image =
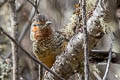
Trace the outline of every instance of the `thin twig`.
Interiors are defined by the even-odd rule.
[[[35,5],[32,1],[28,0],[26,0],[32,5],[35,9]]]
[[[38,2],[41,0],[36,0],[34,1],[35,7],[35,12],[38,14],[39,13],[38,8]]]
[[[0,29],[1,33],[2,33],[6,36],[19,47],[25,54],[38,64],[39,64],[44,67],[44,68],[55,76],[59,78],[60,80],[64,80],[65,79],[61,77],[56,73],[54,72],[50,69],[44,64],[36,59],[31,55],[23,48],[22,48],[20,44],[12,38],[9,34],[4,31],[2,27],[0,27]]]
[[[107,65],[105,73],[103,77],[103,80],[106,80],[106,78],[108,74],[110,66],[110,64],[112,56],[112,42],[111,45],[109,53]]]
[[[16,40],[17,42],[18,38],[17,35],[18,37],[18,25],[17,20],[16,7],[16,0],[9,0],[10,13],[11,19],[11,24],[12,34],[11,34],[15,41]],[[18,80],[19,78],[19,76],[18,71],[19,73],[18,68],[18,58],[19,60],[18,53],[18,48],[15,44],[15,43],[11,41],[12,51],[12,55],[13,69],[13,75],[12,73],[13,77],[12,76],[13,80]]]
[[[93,72],[94,76],[98,79],[96,80],[102,80],[102,79],[99,74],[94,71]]]
[[[40,64],[39,66],[39,80],[42,80],[43,76],[43,68]]]
[[[89,60],[88,47],[88,39],[87,26],[86,21],[87,23],[86,18],[87,20],[86,15],[86,0],[82,0],[82,18],[84,31],[84,36],[85,34],[84,39],[84,68],[85,76],[85,80],[89,80]]]
[[[41,0],[35,0],[34,3],[32,1],[28,0],[27,1],[34,7],[35,11],[35,12],[39,13],[38,9],[38,5],[40,1]]]

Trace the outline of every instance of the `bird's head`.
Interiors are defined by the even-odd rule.
[[[44,39],[52,35],[52,31],[53,32],[50,25],[51,23],[52,22],[48,20],[46,16],[45,18],[45,16],[40,14],[40,15],[35,16],[35,17],[32,23],[32,29],[31,27],[32,31],[32,34],[35,34],[33,35],[36,40],[39,40]]]
[[[50,25],[52,22],[48,20],[48,18],[46,16],[39,14],[36,16],[35,17],[33,26],[36,26],[42,29],[49,27],[50,27]]]

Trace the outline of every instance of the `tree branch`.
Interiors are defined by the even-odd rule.
[[[59,56],[58,56],[56,61],[52,68],[50,69],[52,70],[59,74],[62,77],[66,79],[67,79],[71,76],[74,71],[75,70],[77,69],[79,65],[77,64],[81,64],[83,63],[83,46],[84,36],[85,36],[82,31],[82,29],[79,33],[71,38],[67,46],[65,51]],[[102,6],[106,9],[104,10],[101,5],[101,0],[99,0],[98,4],[94,12],[93,11],[93,16],[88,19],[87,24],[88,28],[87,30],[89,34],[88,36],[89,38],[88,37],[89,45],[88,50],[90,51],[97,43],[102,37],[104,34],[103,27],[101,26],[104,26],[104,23],[102,24],[103,21],[101,20],[105,20],[103,19],[107,17],[103,15],[108,15],[110,14],[105,12],[108,12],[107,8],[111,8],[111,5],[107,4],[109,5],[105,6],[107,5],[103,6],[105,5]],[[60,80],[54,76],[50,73],[49,72],[44,75],[44,80]],[[106,3],[115,2],[112,0],[106,0],[102,3],[108,4]],[[83,72],[83,66],[81,65],[80,68],[81,68],[81,72]]]
[[[16,0],[9,0],[10,12],[11,18],[11,22],[12,34],[11,34],[13,38],[17,41],[18,39],[17,35],[18,37],[18,25],[17,20],[16,7]],[[13,68],[13,80],[18,80],[19,78],[19,76],[18,71],[19,73],[18,68],[18,47],[12,42],[11,41],[12,49],[12,54]]]
[[[94,76],[98,79],[96,80],[102,80],[102,78],[95,72],[93,72]]]
[[[103,80],[106,80],[106,78],[108,74],[110,66],[110,64],[112,56],[112,43],[110,49],[109,53],[108,60],[105,73],[103,77]]]
[[[34,7],[35,11],[35,12],[39,13],[38,8],[38,7],[40,0],[34,0],[34,4],[32,1],[28,0],[27,1]]]
[[[11,22],[12,34],[11,34],[13,38],[17,41],[18,39],[17,35],[18,37],[18,25],[17,20],[16,7],[16,0],[9,0],[10,12],[11,18]],[[12,49],[12,54],[13,68],[13,78],[12,76],[13,80],[18,80],[19,78],[19,76],[18,71],[19,73],[18,68],[18,47],[12,42],[11,41]]]
[[[88,39],[87,26],[86,21],[87,23],[86,16],[86,0],[82,0],[82,20],[83,26],[84,36],[85,34],[84,39],[84,44],[83,42],[84,48],[84,73],[85,75],[84,74],[85,80],[89,80],[89,60],[88,47]]]

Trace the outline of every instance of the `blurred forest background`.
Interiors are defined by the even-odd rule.
[[[38,8],[41,14],[47,15],[52,22],[53,28],[53,30],[58,30],[64,27],[64,25],[68,23],[69,21],[69,19],[73,13],[74,9],[75,11],[74,5],[78,3],[78,0],[40,0],[40,3]],[[16,11],[17,9],[18,28],[19,26],[18,35],[18,39],[21,44],[28,52],[32,53],[32,43],[30,40],[30,26],[32,21],[31,17],[32,18],[34,11],[34,9],[32,5],[26,0],[17,0]],[[10,40],[2,34],[0,34],[0,80],[12,80],[12,61],[11,57],[12,57],[11,51],[11,47]],[[38,65],[32,60],[27,56],[25,55],[23,51],[19,50],[19,56],[18,61],[19,59],[19,68],[20,80],[37,80],[39,79],[38,74]],[[9,5],[8,1],[10,0],[0,0],[0,24],[7,33],[11,34],[12,28],[11,30],[10,21],[10,16]],[[107,77],[107,80],[120,80],[120,64],[119,66],[120,61],[119,60],[120,56],[119,54],[116,56],[114,57],[118,60],[114,60],[118,62],[111,63],[111,65],[109,73]],[[109,51],[111,40],[112,42],[110,34],[106,34],[100,41],[94,49],[105,51]],[[114,40],[113,46],[113,50],[112,51],[116,53],[120,53],[120,35],[119,28],[116,28],[112,31]],[[103,74],[105,70],[106,65],[104,65],[104,61],[102,64],[97,65],[98,71],[101,77],[102,76],[105,74]],[[88,11],[93,8],[93,7],[96,3],[97,0],[87,0],[87,9]],[[90,79],[92,80],[96,80],[95,76]],[[74,80],[78,80],[75,78],[74,76]],[[34,0],[31,1],[34,2]],[[35,56],[32,54],[31,54],[31,55]],[[91,4],[88,4],[89,3]]]

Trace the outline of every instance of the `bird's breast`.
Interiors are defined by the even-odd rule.
[[[43,29],[37,26],[34,26],[32,30],[33,34],[34,32],[34,37],[35,39],[40,41],[45,40],[48,38],[49,40],[49,36],[50,38],[53,34],[53,33],[52,29],[48,27],[44,28]]]

